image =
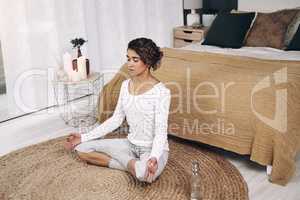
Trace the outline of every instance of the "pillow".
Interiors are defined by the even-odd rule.
[[[285,46],[288,46],[297,30],[298,27],[300,23],[300,8],[297,9],[299,9],[298,12],[290,24],[287,29],[287,33],[286,31],[284,42]]]
[[[244,39],[247,32],[255,15],[255,13],[251,12],[253,13],[238,13],[240,14],[232,13],[220,13],[213,22],[207,33],[204,42],[201,44],[206,45],[211,45],[230,48],[239,48],[244,45],[243,44]]]
[[[292,40],[286,50],[295,50],[300,51],[300,26],[299,24],[297,31],[294,36]]]
[[[255,21],[257,14],[257,12],[255,12],[255,14],[250,26],[246,34],[246,35],[245,37],[246,39],[248,35],[250,30],[251,30],[252,27]],[[231,9],[231,13],[239,14],[242,13],[253,13],[250,11],[246,11],[233,9],[232,11]],[[245,40],[244,38],[244,43],[245,41]]]
[[[253,46],[255,47],[260,46],[267,47],[271,47],[279,49],[284,49],[284,39],[286,31],[288,26],[299,11],[296,9],[290,9],[288,10],[281,10],[276,12],[268,13],[258,13],[255,21],[246,39],[245,46]]]

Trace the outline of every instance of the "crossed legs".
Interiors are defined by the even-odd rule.
[[[92,152],[88,153],[80,152],[77,151],[77,153],[80,159],[87,162],[88,163],[100,166],[107,167],[108,167],[111,157],[103,153],[96,152]]]
[[[139,158],[132,152],[128,139],[100,139],[81,143],[75,147],[75,151],[76,150],[80,159],[92,164],[100,166],[107,167],[127,171],[139,180],[148,182],[145,177],[147,168],[147,162],[151,152],[146,152],[140,155]],[[164,152],[161,158],[158,162],[158,169],[153,178],[150,182],[156,179],[161,173],[165,166],[167,162],[168,156],[168,152]]]
[[[77,153],[80,159],[87,162],[88,163],[104,167],[109,167],[109,163],[110,163],[112,158],[108,155],[104,153],[96,152],[95,151],[93,152],[86,153],[77,151]],[[129,161],[127,165],[127,170],[134,176],[136,176],[135,169],[135,163],[136,161],[137,160],[133,159]]]
[[[127,171],[131,173],[131,174],[135,176],[135,161],[136,163],[135,157],[131,151],[129,147],[129,143],[127,139],[102,139],[98,140],[94,140],[77,145],[75,149],[80,159],[85,161],[91,164],[118,169]]]

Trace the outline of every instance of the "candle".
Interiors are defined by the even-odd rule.
[[[88,78],[87,77],[86,64],[86,58],[83,56],[79,56],[81,57],[77,58],[77,65],[78,71],[80,75],[81,80],[84,79]]]
[[[68,75],[68,79],[71,79],[71,74],[73,70],[72,69],[72,59],[71,55],[67,52],[63,54],[63,60],[64,70],[67,74]]]
[[[80,81],[81,80],[81,76],[78,70],[78,68],[74,68],[71,73],[71,81],[75,81],[73,82]]]

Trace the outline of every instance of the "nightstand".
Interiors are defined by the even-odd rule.
[[[74,81],[56,80],[53,81],[55,95],[61,116],[65,123],[71,126],[76,127],[87,127],[91,126],[96,123],[97,108],[97,104],[98,96],[104,84],[104,78],[102,73],[94,72],[88,76],[88,78],[80,81],[72,82]]]
[[[196,43],[201,41],[204,37],[208,29],[208,27],[197,27],[185,26],[182,26],[174,28],[174,47],[177,48],[183,47],[192,43]]]

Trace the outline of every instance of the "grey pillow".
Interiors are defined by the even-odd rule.
[[[284,45],[287,46],[288,46],[296,32],[300,23],[300,7],[296,9],[299,9],[299,11],[292,21],[289,25],[287,31],[285,35],[284,41]]]

